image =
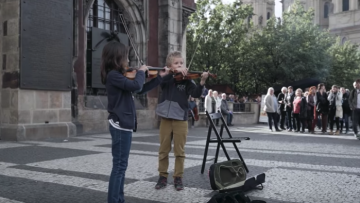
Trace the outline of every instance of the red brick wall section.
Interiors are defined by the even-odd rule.
[[[150,4],[149,2],[149,35],[148,48],[147,46],[148,52],[148,58],[147,62],[149,66],[158,67],[159,65],[159,48],[158,43],[159,45],[158,29],[159,19],[158,21],[159,16],[159,12],[158,1],[155,1]],[[157,98],[158,96],[158,88],[154,88],[154,89],[148,92],[148,97],[152,97]]]
[[[84,39],[85,39],[86,30],[85,32],[86,25],[83,24],[83,9],[84,11],[83,5],[83,1],[78,1],[79,7],[77,11],[78,17],[78,28],[77,26],[78,32],[78,55],[77,59],[74,64],[74,70],[77,76],[78,89],[78,93],[82,95],[84,94],[85,86],[85,64],[84,59],[86,56],[86,52],[84,44],[85,43]]]
[[[185,6],[189,8],[191,8],[195,10],[196,9],[196,5],[194,1],[195,0],[182,0],[183,2],[183,6]]]

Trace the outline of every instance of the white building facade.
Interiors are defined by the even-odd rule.
[[[336,36],[340,36],[343,42],[348,41],[348,40],[354,43],[360,44],[360,0],[302,0],[300,1],[306,9],[313,8],[315,12],[315,16],[314,23],[325,29],[327,29]],[[283,12],[287,10],[296,0],[282,0],[283,6]]]

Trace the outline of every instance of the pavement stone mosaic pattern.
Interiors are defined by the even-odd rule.
[[[338,136],[314,135],[283,132],[270,133],[264,125],[257,126],[231,127],[232,136],[248,136],[252,140],[242,142],[238,146],[250,170],[248,178],[263,172],[267,175],[263,190],[255,190],[248,193],[251,198],[264,200],[268,203],[360,203],[360,141],[356,140],[351,134]],[[106,202],[109,176],[111,169],[111,140],[109,134],[98,134],[61,140],[10,142],[0,141],[0,203],[83,203],[99,203]],[[158,176],[157,167],[158,141],[157,130],[142,131],[133,134],[133,140],[125,184],[126,203],[206,203],[216,192],[211,189],[207,173],[212,161],[207,161],[205,174],[200,173],[207,130],[206,128],[191,128],[187,140],[184,180],[185,190],[181,191],[175,191],[171,177],[168,181],[168,185],[165,189],[159,190],[154,189]],[[174,156],[171,152],[170,159],[169,171],[172,178],[174,164]],[[230,145],[226,144],[228,152],[232,158],[237,158],[235,150]],[[208,159],[213,158],[216,149],[215,145],[210,145]],[[220,151],[219,161],[225,160],[224,154]]]

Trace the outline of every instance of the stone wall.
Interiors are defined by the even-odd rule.
[[[182,1],[166,0],[159,0],[159,58],[159,62],[161,66],[165,64],[166,58],[169,52],[174,51],[181,51],[182,39],[182,12],[183,10],[182,5]]]
[[[77,135],[85,134],[102,133],[107,133],[108,131],[109,124],[107,119],[109,115],[106,109],[107,107],[107,96],[86,96],[80,95],[78,98],[78,115],[74,122],[77,126]],[[136,114],[137,112],[138,129],[153,129],[158,127],[155,110],[157,103],[157,98],[147,97],[147,107],[142,107],[139,101],[135,98]]]
[[[244,125],[257,124],[259,119],[260,111],[259,104],[257,103],[251,103],[250,102],[251,106],[250,112],[234,112],[233,115],[233,119],[232,124],[237,125]],[[199,120],[195,122],[194,126],[202,126],[202,127],[206,126],[206,115],[204,112],[200,112],[202,113],[199,113]],[[191,117],[189,120],[189,126],[191,123]],[[226,120],[226,116],[224,116],[225,122]],[[229,110],[231,110],[230,107]],[[229,107],[231,106],[230,104]]]
[[[50,91],[26,90],[19,88],[20,62],[20,34],[19,30],[20,20],[20,0],[4,0],[0,2],[0,9],[1,35],[0,40],[2,47],[0,50],[0,64],[2,64],[1,83],[1,104],[0,109],[1,113],[0,124],[0,139],[11,140],[28,140],[52,138],[61,138],[75,135],[76,131],[75,127],[71,122],[71,97],[70,92]]]

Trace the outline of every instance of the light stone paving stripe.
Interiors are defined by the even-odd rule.
[[[17,164],[8,163],[4,162],[0,162],[0,169],[4,169],[8,167],[10,167],[15,165]]]
[[[315,137],[324,138],[343,139],[351,140],[355,140],[357,139],[353,136],[349,135],[337,135],[339,136],[333,135],[323,135],[303,133],[285,132],[269,132],[268,128],[260,129],[259,128],[253,129],[247,129],[249,128],[243,129],[238,129],[230,128],[229,130],[232,132],[244,132],[259,133],[265,135],[270,135],[274,134],[281,135],[293,136],[304,137]],[[292,134],[289,134],[290,133]]]
[[[0,203],[23,203],[23,202],[12,200],[6,198],[0,197]]]
[[[134,183],[125,185],[124,191],[126,196],[128,196],[150,200],[158,201],[166,203],[170,202],[175,203],[188,203],[207,202],[210,198],[203,196],[213,191],[194,188],[185,187],[184,191],[176,191],[172,185],[167,185],[169,186],[162,190],[155,190],[154,188],[155,182],[139,181]],[[107,192],[108,186],[108,182],[101,181],[69,176],[61,175],[39,172],[30,171],[19,169],[5,169],[2,174],[3,175],[13,177],[24,178],[37,181],[60,184],[65,185],[95,190],[103,192]]]
[[[355,155],[343,155],[327,153],[328,154],[322,153],[318,153],[298,152],[292,152],[279,150],[279,151],[270,150],[254,149],[250,149],[246,148],[246,149],[242,148],[242,144],[241,143],[238,147],[240,151],[241,152],[245,152],[264,153],[268,154],[295,155],[316,156],[321,157],[342,158],[356,159],[360,159],[359,152]],[[189,148],[201,149],[205,149],[205,142],[204,140],[204,145],[198,143],[203,141],[192,141],[194,142],[190,142],[186,143],[186,147]],[[160,144],[156,143],[151,143],[134,141],[133,144],[139,144],[156,146],[160,146]],[[225,143],[227,144],[225,144],[227,151],[236,151],[233,146],[232,144]],[[209,149],[216,149],[216,144],[209,145]],[[203,156],[199,157],[202,158]]]
[[[356,175],[343,174],[326,172],[300,171],[296,170],[276,169],[271,169],[266,172],[267,180],[264,185],[264,189],[260,191],[256,190],[250,192],[249,195],[260,197],[280,200],[288,202],[300,202],[323,203],[355,203],[360,202],[360,177]]]
[[[169,202],[174,203],[203,203],[208,202],[210,198],[205,196],[214,191],[210,190],[206,190],[202,189],[185,187],[184,191],[176,191],[173,185],[169,185],[165,188],[160,190],[155,190],[154,187],[155,183],[146,181],[139,181],[134,183],[126,185],[125,190],[125,194],[131,196],[135,196],[139,198],[148,200],[159,201],[169,203]]]
[[[106,182],[99,180],[95,180],[77,177],[62,175],[48,173],[31,171],[19,169],[9,168],[2,170],[1,174],[7,176],[12,177],[23,178],[38,181],[46,182],[51,183],[55,183],[65,185],[73,186],[81,188],[91,189],[100,191],[107,192],[108,184],[108,182]]]
[[[281,149],[281,151],[300,152],[313,153],[330,154],[351,155],[355,155],[360,156],[359,151],[360,141],[358,146],[349,146],[336,144],[332,144],[312,143],[285,142],[275,141],[266,141],[250,140],[248,141],[244,141],[238,145],[239,149],[245,148],[248,149],[266,150]],[[204,148],[207,140],[200,140],[198,141],[193,141],[185,143],[188,145],[197,145]],[[231,147],[233,145],[226,143],[226,147],[227,146]],[[214,143],[209,146],[216,146]]]
[[[132,137],[149,137],[159,135],[158,133],[146,133],[140,132],[136,132],[132,134]],[[110,133],[106,133],[108,134],[103,134],[89,135],[89,137],[96,138],[107,139],[111,138],[111,137]],[[86,137],[88,137],[87,135]]]
[[[106,175],[110,175],[111,170],[112,166],[112,157],[110,153],[104,153],[102,154],[98,154],[88,155],[77,157],[66,158],[35,163],[27,164],[29,166],[34,166],[43,168],[54,169],[59,169],[71,171],[91,173],[98,174]],[[145,155],[136,155],[130,154],[126,176],[128,178],[139,180],[147,179],[159,175],[157,168],[158,162],[158,157],[152,156],[146,156],[149,152],[144,151],[143,154]],[[184,167],[188,168],[200,165],[203,163],[199,160],[189,160],[189,159],[185,161]],[[175,159],[170,157],[169,162],[169,172],[173,171]]]
[[[263,167],[272,168],[285,167],[289,168],[293,168],[313,170],[333,172],[338,172],[343,173],[341,172],[348,173],[353,173],[360,174],[360,168],[352,167],[332,166],[324,165],[320,165],[306,164],[290,162],[271,161],[252,159],[246,159],[245,157],[245,161],[247,165]],[[219,157],[218,162],[224,161],[228,160],[224,157]]]
[[[3,142],[4,143],[0,142],[0,149],[12,148],[19,147],[23,147],[28,146],[30,145],[22,144],[15,143]]]
[[[111,148],[105,147],[98,147],[95,145],[102,145],[111,144],[111,140],[107,140],[101,139],[100,138],[92,141],[80,142],[64,142],[60,143],[44,142],[30,141],[26,141],[26,143],[33,144],[35,144],[39,146],[50,147],[59,148],[72,149],[83,150],[99,152],[109,153],[111,152]]]

